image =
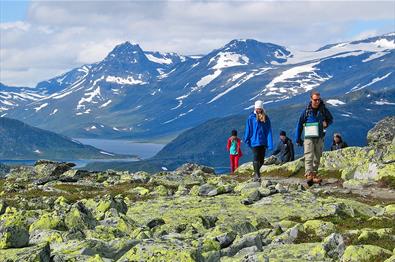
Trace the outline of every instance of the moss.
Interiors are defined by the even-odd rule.
[[[381,177],[379,181],[378,181],[381,186],[383,187],[387,187],[393,189],[395,189],[395,176],[385,176]],[[394,172],[395,174],[395,171]]]

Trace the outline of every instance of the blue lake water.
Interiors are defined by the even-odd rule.
[[[163,148],[166,144],[146,143],[141,143],[133,141],[125,140],[94,139],[73,138],[82,143],[87,145],[91,145],[99,149],[106,151],[120,154],[135,155],[141,159],[145,159],[149,158],[153,156]],[[127,158],[125,159],[92,159],[65,159],[61,161],[76,163],[76,168],[82,168],[87,164],[93,162],[128,161],[139,161],[135,158]],[[11,165],[32,165],[37,161],[28,159],[24,160],[1,160],[0,158],[0,163]]]
[[[142,159],[146,159],[152,157],[162,149],[166,144],[148,143],[141,143],[133,141],[125,140],[96,139],[74,138],[76,140],[84,144],[93,146],[100,149],[111,152],[120,154],[135,155]]]

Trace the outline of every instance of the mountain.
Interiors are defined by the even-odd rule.
[[[185,130],[203,123],[212,118],[247,113],[256,99],[264,100],[265,107],[272,108],[303,102],[307,92],[315,88],[327,97],[338,97],[368,88],[377,91],[395,86],[395,33],[380,36],[343,43],[331,44],[311,52],[292,50],[270,43],[264,43],[251,39],[232,40],[228,44],[205,55],[197,57],[186,57],[171,53],[162,53],[142,50],[139,45],[126,42],[115,47],[104,60],[97,63],[80,67],[58,77],[38,84],[36,90],[47,95],[43,98],[11,109],[1,115],[18,119],[33,125],[73,137],[92,137],[150,139],[154,137],[175,136]]]
[[[103,170],[109,168],[116,168],[120,170],[144,170],[155,172],[165,167],[171,170],[186,162],[195,162],[201,164],[213,166],[220,168],[229,166],[228,152],[226,150],[226,143],[232,129],[238,130],[239,137],[243,138],[245,125],[248,114],[230,116],[222,118],[215,118],[182,133],[175,139],[168,144],[155,156],[149,160],[130,163],[95,163],[87,167],[95,170]],[[334,123],[328,128],[325,143],[325,150],[329,150],[333,133],[340,132],[347,143],[351,146],[366,146],[366,132],[373,127],[378,120],[388,116],[395,116],[395,88],[373,92],[367,89],[357,91],[341,97],[331,97],[326,99],[326,105],[334,116]],[[280,130],[285,130],[290,138],[294,141],[295,129],[298,119],[306,104],[297,103],[277,108],[267,109],[272,125],[274,143],[278,141]],[[242,144],[242,150],[244,155],[241,159],[241,163],[251,161],[252,157],[251,151],[246,145]],[[295,145],[297,156],[302,154],[302,148]],[[305,96],[306,102],[309,98]],[[269,151],[266,156],[270,155]]]
[[[123,156],[103,151],[91,146],[84,145],[78,142],[52,132],[30,126],[18,120],[2,117],[0,120],[0,159],[51,159],[55,160],[70,159],[101,159],[122,158]]]
[[[4,116],[3,115],[5,111],[14,109],[18,107],[22,107],[32,102],[40,99],[46,97],[42,93],[33,88],[23,87],[15,87],[7,86],[1,83],[0,84],[0,116]]]

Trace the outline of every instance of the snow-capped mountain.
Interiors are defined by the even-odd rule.
[[[26,105],[31,102],[36,101],[45,97],[45,94],[41,92],[36,89],[24,87],[13,87],[7,86],[1,83],[0,84],[0,117],[3,116],[5,111],[14,109]]]
[[[180,56],[174,53],[162,53],[142,50],[139,45],[126,42],[115,47],[104,60],[94,64],[81,66],[53,79],[39,83],[35,89],[39,94],[45,96],[0,113],[22,120],[37,126],[72,136],[99,137],[138,137],[178,133],[211,118],[240,113],[250,109],[255,99],[262,99],[268,108],[287,103],[306,101],[306,93],[315,88],[320,90],[324,96],[339,96],[369,87],[373,89],[395,88],[395,33],[357,41],[328,45],[311,52],[303,52],[268,43],[262,43],[255,40],[233,40],[224,46],[205,55],[197,57]]]

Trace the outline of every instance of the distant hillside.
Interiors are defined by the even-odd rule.
[[[82,144],[78,142],[52,132],[30,126],[20,121],[3,117],[0,120],[0,159],[41,159],[41,158],[58,160],[67,159],[98,159],[121,158],[122,156],[100,150],[94,147]]]
[[[223,118],[215,118],[184,132],[166,146],[155,156],[150,160],[131,163],[119,163],[115,164],[107,163],[100,163],[89,166],[89,168],[98,169],[114,168],[120,170],[145,170],[153,172],[165,167],[169,169],[173,169],[185,162],[193,162],[218,167],[228,167],[228,154],[225,147],[227,139],[232,129],[237,129],[239,132],[239,137],[243,137],[247,114],[244,115],[236,115]],[[366,145],[366,137],[367,131],[373,127],[376,122],[386,116],[395,115],[395,89],[376,92],[367,90],[363,90],[349,94],[341,98],[331,98],[323,97],[327,102],[326,104],[334,116],[334,124],[327,130],[328,134],[325,143],[326,151],[330,146],[333,132],[340,132],[349,145],[362,146]],[[297,120],[305,105],[299,103],[268,110],[268,113],[271,119],[274,137],[274,141],[277,142],[279,137],[278,135],[280,130],[285,130],[290,138],[294,141],[294,136]],[[252,160],[251,150],[243,143],[242,148],[244,155],[240,162],[247,162]],[[301,155],[303,153],[301,147],[295,146],[297,154]]]

